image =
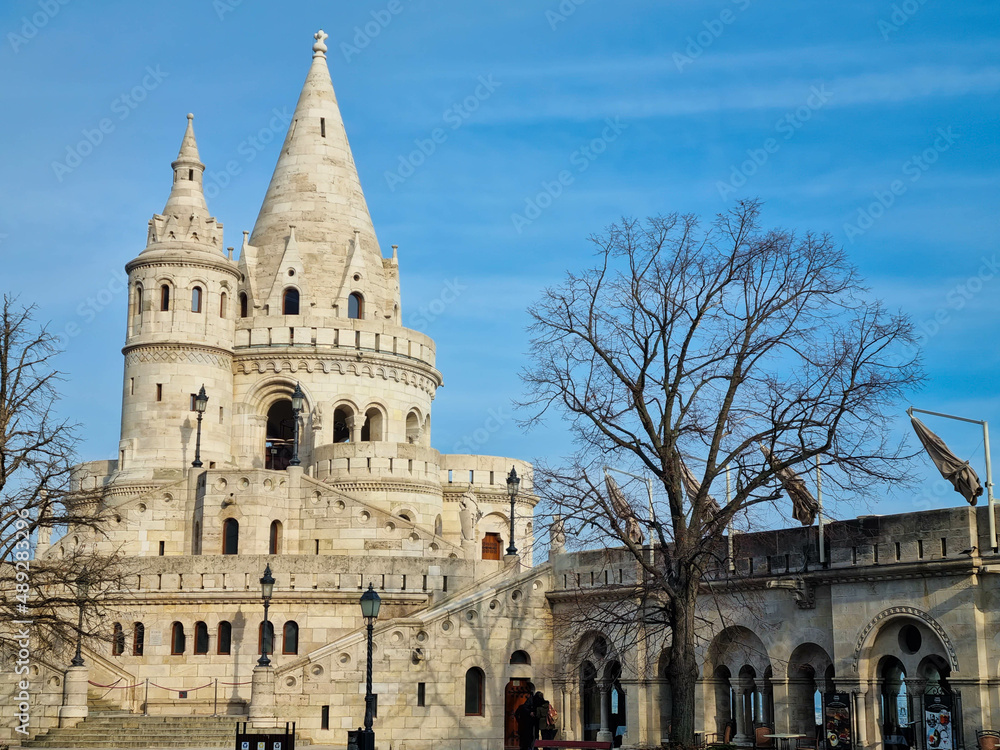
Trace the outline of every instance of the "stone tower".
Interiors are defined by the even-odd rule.
[[[117,482],[132,482],[180,475],[194,458],[196,421],[192,398],[203,385],[212,394],[202,433],[202,457],[206,466],[231,461],[232,407],[232,358],[236,294],[239,276],[237,266],[223,249],[223,226],[208,211],[203,192],[203,172],[193,129],[193,115],[189,115],[178,158],[172,164],[173,184],[164,210],[149,221],[146,249],[125,266],[130,282],[124,370],[122,419]]]

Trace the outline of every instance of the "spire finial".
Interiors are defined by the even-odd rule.
[[[189,121],[193,121],[194,117],[193,113],[188,113],[187,116],[187,118]]]
[[[328,48],[324,42],[329,36],[321,29],[313,35],[316,40],[312,48],[314,53],[314,57],[321,56],[325,58]]]

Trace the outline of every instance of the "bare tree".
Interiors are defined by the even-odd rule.
[[[104,523],[100,492],[71,489],[71,466],[78,440],[72,425],[54,414],[60,376],[52,364],[58,350],[55,337],[34,321],[34,306],[22,307],[14,297],[5,294],[0,309],[0,591],[4,591],[0,609],[6,627],[0,631],[0,646],[14,644],[26,628],[30,633],[33,653],[74,644],[78,635],[95,636],[89,623],[96,624],[106,596],[121,586],[122,575],[116,555],[98,554],[93,542]],[[79,535],[80,545],[62,545],[60,555],[35,555],[40,540],[67,531]],[[79,609],[90,612],[81,625]]]
[[[828,486],[854,498],[883,494],[887,485],[904,480],[903,446],[892,444],[888,412],[922,378],[911,323],[904,315],[890,313],[869,292],[851,264],[829,236],[763,229],[758,201],[743,202],[705,228],[692,215],[622,221],[595,238],[597,265],[546,290],[531,310],[531,363],[524,373],[530,426],[554,411],[567,418],[578,449],[564,468],[538,467],[535,486],[578,540],[619,545],[640,570],[642,594],[634,611],[636,626],[659,622],[669,631],[669,663],[666,668],[672,703],[671,742],[693,744],[697,646],[701,624],[695,611],[707,574],[725,556],[725,531],[732,518],[772,512],[784,489],[792,489],[789,473],[822,459]],[[607,490],[600,471],[608,463],[653,477],[655,501],[630,500]],[[729,466],[733,482],[727,502],[720,488]],[[797,508],[797,518],[811,524],[808,507]]]

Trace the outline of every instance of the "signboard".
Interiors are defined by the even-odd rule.
[[[847,693],[841,692],[829,692],[824,694],[823,725],[824,746],[826,750],[850,750],[852,746],[851,696]]]
[[[924,721],[926,744],[927,750],[953,750],[955,746],[954,739],[954,726],[952,722],[952,714],[953,704],[951,695],[924,695]]]

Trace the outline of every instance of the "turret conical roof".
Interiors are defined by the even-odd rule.
[[[321,30],[315,37],[312,61],[250,240],[257,251],[256,281],[258,290],[271,289],[284,269],[279,267],[293,225],[303,264],[307,267],[313,290],[325,289],[331,297],[346,289],[362,293],[373,307],[384,311],[391,308],[393,293],[389,290],[380,249],[362,189],[327,65],[325,35]],[[349,256],[357,251],[358,241],[366,272],[345,279]],[[330,309],[330,301],[312,300],[322,308]]]

